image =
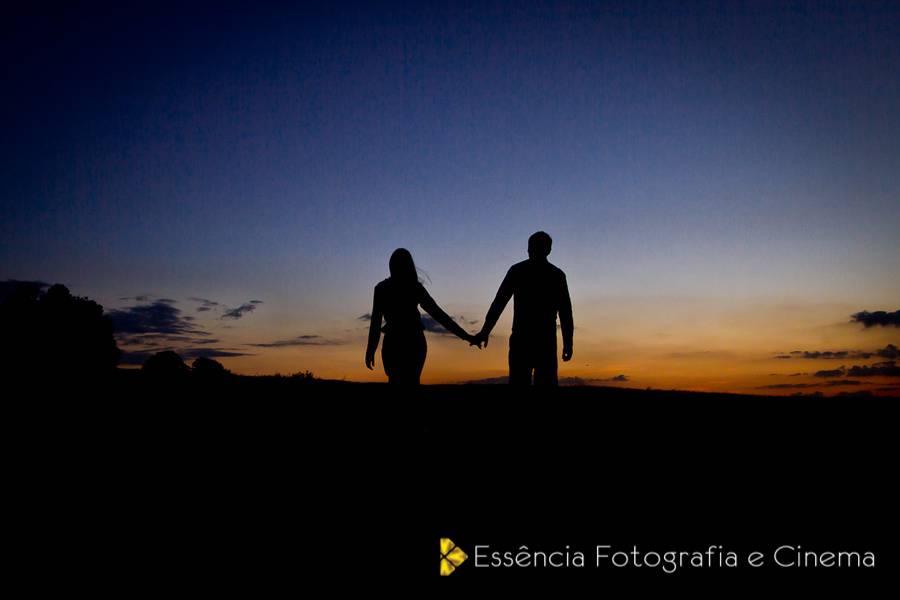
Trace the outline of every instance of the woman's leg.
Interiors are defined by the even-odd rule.
[[[414,370],[412,374],[415,385],[419,385],[427,354],[427,344],[424,333],[422,332],[416,341],[414,361],[411,366],[412,366]]]
[[[398,338],[386,333],[382,348],[382,359],[389,384],[418,385],[423,368],[427,351],[427,347],[423,331]]]
[[[389,383],[394,383],[397,376],[397,358],[395,355],[393,336],[388,333],[385,333],[382,344],[381,354],[383,367]]]

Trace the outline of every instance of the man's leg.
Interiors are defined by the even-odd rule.
[[[525,348],[512,337],[511,336],[509,351],[509,384],[519,386],[530,386],[532,382],[532,365]]]
[[[558,386],[558,378],[557,348],[555,337],[552,341],[538,348],[534,354],[536,358],[534,368],[534,386]]]

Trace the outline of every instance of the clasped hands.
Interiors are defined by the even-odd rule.
[[[464,339],[472,346],[476,346],[480,349],[487,347],[489,338],[489,335],[483,330],[474,335],[469,334],[468,333]],[[573,354],[573,350],[571,346],[564,345],[562,353],[562,360],[566,362],[570,361]]]
[[[474,335],[468,334],[464,339],[472,346],[476,346],[480,349],[487,347],[489,335],[488,336],[483,330]]]

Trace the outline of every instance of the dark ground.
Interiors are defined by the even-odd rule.
[[[18,533],[7,538],[15,553],[11,571],[27,578],[35,596],[54,587],[101,595],[139,592],[305,592],[315,576],[338,588],[362,585],[380,591],[382,579],[393,580],[397,590],[427,587],[455,591],[467,586],[567,590],[597,595],[614,585],[696,585],[730,592],[756,583],[829,588],[845,584],[855,591],[893,579],[897,572],[896,399],[774,398],[598,388],[562,388],[551,394],[511,392],[507,386],[426,386],[400,397],[385,385],[251,378],[201,382],[188,379],[153,383],[130,371],[105,384],[69,385],[52,395],[45,384],[7,402],[9,454],[7,524]],[[876,569],[686,569],[669,576],[656,569],[474,569],[472,558],[450,577],[438,577],[438,538],[449,536],[473,557],[475,543],[515,552],[522,544],[536,550],[583,549],[591,562],[595,543],[647,550],[704,550],[713,544],[741,552],[790,544],[809,549],[875,551]]]

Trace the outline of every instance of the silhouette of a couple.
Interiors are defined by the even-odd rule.
[[[389,261],[390,277],[376,284],[365,361],[367,368],[373,369],[376,351],[383,330],[382,361],[389,383],[415,385],[419,383],[427,352],[424,329],[418,307],[422,308],[447,330],[473,346],[486,347],[492,330],[510,299],[514,297],[514,315],[509,347],[509,383],[515,385],[532,385],[541,386],[557,386],[557,314],[563,341],[562,360],[569,361],[573,352],[573,322],[571,302],[564,272],[548,261],[553,239],[546,233],[540,230],[528,239],[528,259],[512,266],[507,273],[486,316],[481,331],[474,335],[469,334],[442,310],[420,282],[412,256],[408,250],[401,248],[394,251]]]

